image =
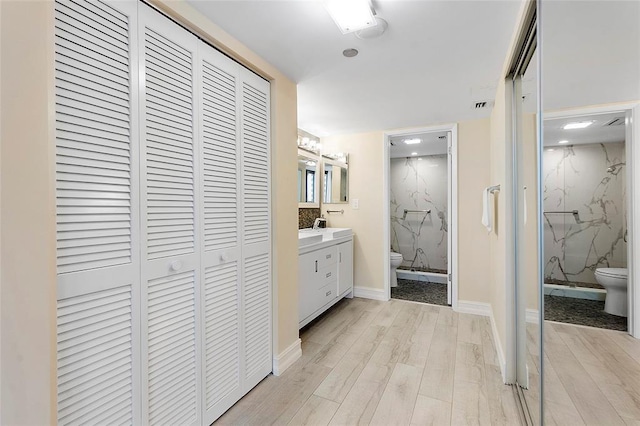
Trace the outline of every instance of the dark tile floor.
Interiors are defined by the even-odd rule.
[[[403,279],[398,279],[398,287],[391,287],[391,297],[398,299],[407,300],[438,305],[447,306],[447,285],[445,284],[427,282]]]
[[[597,301],[556,296],[545,295],[544,308],[545,320],[581,325],[614,330],[627,331],[627,318],[609,314],[604,311],[604,301]]]
[[[588,326],[607,329],[623,331],[627,331],[627,318],[613,315],[604,312],[604,302],[556,296],[545,295],[545,320]],[[391,288],[391,298],[447,306],[447,285],[443,284],[403,279],[398,279],[398,287]]]

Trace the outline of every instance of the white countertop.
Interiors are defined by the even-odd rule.
[[[298,234],[299,236],[299,253],[305,252],[328,246],[351,239],[353,236],[352,228],[323,228],[317,229],[307,228],[305,229],[300,229]]]

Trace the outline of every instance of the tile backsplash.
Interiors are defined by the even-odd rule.
[[[316,218],[320,217],[321,212],[319,208],[299,208],[299,229],[310,228],[312,227]]]

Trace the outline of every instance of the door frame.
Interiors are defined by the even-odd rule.
[[[449,173],[448,186],[448,213],[447,217],[448,225],[448,273],[452,276],[448,280],[448,300],[455,311],[458,307],[458,159],[458,124],[453,123],[398,130],[386,131],[383,136],[383,254],[384,290],[385,300],[390,300],[391,296],[390,279],[390,231],[391,227],[390,220],[390,137],[402,136],[421,133],[450,132],[451,136],[450,147],[448,155],[448,169]]]
[[[640,339],[640,273],[637,269],[640,265],[634,264],[634,253],[640,255],[640,147],[634,147],[635,141],[640,141],[640,102],[626,102],[584,107],[543,113],[543,122],[550,119],[580,117],[610,113],[624,113],[626,118],[625,154],[627,170],[626,175],[627,195],[627,227],[629,239],[627,250],[628,288],[628,333],[636,339]],[[545,277],[541,277],[543,286]],[[538,244],[544,244],[540,240]],[[540,263],[545,261],[541,258]],[[634,185],[634,181],[639,183]]]

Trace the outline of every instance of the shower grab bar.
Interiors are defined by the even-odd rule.
[[[578,210],[572,210],[570,211],[546,211],[542,213],[545,214],[572,214],[577,224],[581,223]]]
[[[342,210],[327,210],[327,213],[330,214],[335,213],[344,214],[344,209],[340,209]]]
[[[412,213],[421,213],[430,214],[431,212],[431,210],[412,210],[404,209],[404,213],[402,219],[403,220],[405,220],[407,215],[407,213],[411,212]]]

